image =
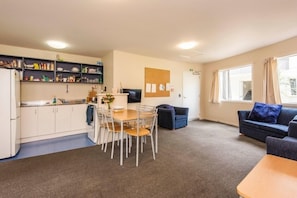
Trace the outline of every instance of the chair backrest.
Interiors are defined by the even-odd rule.
[[[138,105],[136,108],[137,111],[146,112],[152,112],[156,110],[156,107],[155,106],[147,105]]]
[[[96,109],[98,122],[99,124],[99,126],[103,127],[105,123],[104,109],[101,107],[97,107]]]
[[[115,128],[113,116],[113,110],[109,109],[104,109],[103,112],[104,116],[104,120],[105,126],[108,130],[109,131],[115,131]]]
[[[137,115],[138,113],[137,120],[137,128],[146,128],[152,133],[154,129],[157,117],[157,109],[155,106],[145,105],[139,105],[137,108]]]

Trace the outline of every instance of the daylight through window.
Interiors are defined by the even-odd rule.
[[[278,72],[279,82],[280,92],[282,103],[289,103],[294,104],[292,103],[297,103],[297,90],[296,86],[297,74],[297,55],[292,55],[294,56],[290,56],[282,57],[277,59]]]
[[[252,100],[252,65],[245,65],[247,66],[243,66],[230,69],[222,70],[219,71],[220,96],[220,100],[237,101],[245,100],[248,101]]]

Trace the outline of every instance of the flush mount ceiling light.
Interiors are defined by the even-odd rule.
[[[67,44],[63,42],[51,40],[46,42],[50,47],[57,49],[63,49],[67,47]]]
[[[184,42],[179,44],[178,47],[182,49],[191,49],[195,47],[195,45],[196,47],[198,43],[194,41],[189,41],[191,42]]]

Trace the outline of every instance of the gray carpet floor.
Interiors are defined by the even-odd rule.
[[[102,151],[100,146],[95,146],[68,151],[0,163],[0,197],[94,197],[111,198],[116,197],[139,198],[154,197],[158,198],[185,197],[219,198],[238,197],[236,187],[247,174],[266,153],[265,144],[247,137],[239,135],[237,127],[206,121],[191,121],[188,127],[172,131],[159,128],[159,151],[154,162],[152,158],[149,139],[144,149],[144,153],[140,155],[139,168],[135,167],[135,153],[133,152],[128,159],[124,159],[124,166],[119,166],[119,149],[115,149],[115,158],[110,160],[110,146],[106,154]]]

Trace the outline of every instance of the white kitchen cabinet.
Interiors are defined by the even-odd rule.
[[[38,129],[38,135],[45,135],[53,133],[55,130],[55,107],[51,106],[44,106],[42,107],[38,107],[38,123],[37,121]]]
[[[86,113],[87,105],[85,104],[82,104],[78,105],[70,105],[72,106],[71,113],[71,130],[82,130],[86,129],[87,125],[86,120]]]
[[[53,133],[55,130],[55,115],[54,108],[51,106],[45,106],[41,107],[22,107],[21,110],[21,138],[30,138]]]
[[[40,108],[40,114],[42,117],[39,123],[43,123],[43,128],[42,128],[45,133],[40,133],[42,136],[42,134],[61,133],[59,132],[74,131],[84,129],[86,120],[85,118],[86,112],[86,106],[87,105],[84,104],[80,105],[62,105],[54,106],[49,108],[43,107]],[[48,120],[46,119],[47,115],[49,116]],[[45,119],[42,118],[45,117]]]
[[[34,137],[38,135],[38,107],[24,107],[26,108],[21,108],[21,138],[23,138]]]
[[[67,131],[71,131],[71,115],[72,109],[74,105],[62,105],[60,106],[56,106],[54,110],[55,110],[55,132],[57,133]]]
[[[26,142],[44,139],[69,135],[86,132],[87,125],[86,122],[86,112],[87,104],[78,104],[76,105],[64,105],[50,106],[28,107],[21,107],[21,136],[22,142]]]

